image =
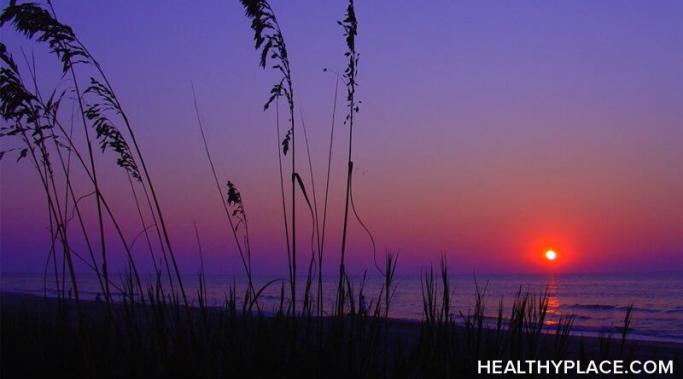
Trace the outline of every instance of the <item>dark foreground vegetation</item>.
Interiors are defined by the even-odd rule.
[[[446,319],[444,297],[433,310],[435,317],[419,323],[387,319],[378,315],[350,314],[343,317],[287,317],[282,312],[269,316],[258,312],[245,314],[232,293],[222,308],[197,307],[191,308],[161,302],[145,305],[126,302],[114,304],[72,301],[4,293],[2,297],[2,350],[1,371],[4,378],[54,377],[75,378],[188,378],[297,377],[379,378],[476,377],[478,359],[576,359],[584,361],[610,359],[674,359],[678,368],[683,347],[675,345],[644,343],[640,346],[624,339],[624,335],[583,338],[569,336],[570,322],[540,333],[543,322],[545,300],[521,295],[508,313],[500,311],[491,328],[483,328],[487,324],[479,310],[465,317],[463,322]]]

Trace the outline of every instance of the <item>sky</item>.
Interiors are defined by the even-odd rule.
[[[416,272],[446,255],[452,270],[466,273],[683,271],[683,2],[581,1],[570,2],[492,1],[359,1],[356,8],[359,25],[357,47],[360,57],[357,95],[362,102],[354,126],[354,201],[364,222],[372,229],[380,259],[386,250],[399,252],[399,272]],[[279,188],[275,110],[262,111],[277,74],[259,68],[250,25],[238,1],[100,2],[54,1],[59,19],[70,25],[104,67],[133,124],[155,183],[182,269],[194,273],[199,263],[193,223],[198,225],[208,271],[215,273],[239,272],[239,262],[205,156],[193,106],[193,84],[219,178],[233,181],[240,188],[249,219],[256,273],[286,272],[286,257]],[[285,37],[293,69],[298,132],[304,119],[310,141],[318,201],[322,200],[335,86],[334,71],[343,72],[345,44],[339,24],[347,5],[341,1],[276,1],[272,2]],[[49,243],[47,209],[37,176],[28,163],[6,156],[0,163],[0,271],[5,272],[41,272],[45,264]],[[348,127],[341,123],[344,117],[343,88],[340,84],[337,106],[326,258],[327,271],[338,265],[343,211]],[[129,239],[141,232],[125,175],[113,164],[115,157],[107,152],[97,157],[105,195],[111,201]],[[36,55],[39,82],[47,88],[60,82],[57,63],[44,48],[3,27],[0,37],[17,58],[23,52]],[[372,249],[366,233],[352,220],[348,261],[355,272],[372,267]],[[301,216],[299,243],[303,263],[309,256],[310,221]],[[297,163],[308,187],[311,181],[301,142]],[[151,267],[142,242],[133,246],[144,270]],[[555,249],[559,258],[550,264],[542,258],[546,249]],[[123,254],[119,248],[113,266],[122,268]],[[116,250],[115,235],[108,224],[108,237]],[[83,207],[92,212],[95,202],[86,200]],[[95,218],[89,218],[89,230],[95,234]]]

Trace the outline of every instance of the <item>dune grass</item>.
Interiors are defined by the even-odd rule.
[[[501,304],[494,320],[485,316],[486,294],[481,288],[476,294],[474,309],[466,314],[453,315],[448,269],[442,264],[439,276],[430,269],[423,276],[424,321],[420,322],[399,321],[388,318],[389,310],[378,301],[362,314],[354,304],[345,315],[318,318],[311,314],[289,315],[283,301],[275,314],[267,315],[259,310],[249,311],[250,304],[239,300],[234,286],[229,287],[224,304],[215,308],[207,306],[203,272],[199,274],[198,304],[188,309],[177,299],[160,296],[151,285],[145,305],[134,298],[135,286],[129,274],[121,284],[131,295],[107,308],[106,304],[63,299],[36,298],[26,306],[5,304],[2,309],[2,373],[8,377],[62,376],[67,377],[216,377],[473,377],[478,359],[588,359],[580,356],[593,346],[569,339],[573,318],[559,321],[554,331],[544,324],[549,296],[519,292],[510,309],[504,310]],[[601,337],[599,351],[588,353],[591,359],[625,359],[634,355],[635,344],[625,342],[623,338]],[[355,288],[348,279],[347,293],[358,299],[363,292],[362,282]]]

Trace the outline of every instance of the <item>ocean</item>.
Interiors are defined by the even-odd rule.
[[[509,316],[511,305],[519,290],[541,296],[547,289],[549,297],[548,316],[545,324],[550,332],[560,317],[573,315],[575,319],[573,334],[592,336],[619,334],[619,328],[623,323],[627,307],[632,304],[633,309],[630,338],[648,340],[683,342],[683,274],[572,274],[550,275],[477,275],[476,283],[473,275],[451,275],[452,315],[457,322],[462,322],[462,317],[472,310],[477,286],[485,295],[485,314],[492,325],[497,314],[499,301],[503,300],[505,316]],[[411,320],[421,320],[423,307],[420,276],[396,275],[395,280],[396,290],[390,306],[390,317]],[[53,296],[57,294],[53,280],[48,280],[46,286],[42,274],[3,274],[0,278],[0,289],[4,291]],[[206,275],[208,304],[214,306],[224,305],[229,286],[235,284],[239,298],[247,283],[241,276],[221,275]],[[264,312],[273,312],[279,304],[281,287],[284,283],[286,295],[289,287],[285,276],[281,276],[283,280],[277,281],[264,290],[260,298],[260,303]],[[94,299],[99,291],[98,279],[93,275],[79,275],[79,285],[82,298]],[[366,302],[369,306],[375,302],[381,286],[381,276],[367,276],[364,288]],[[324,300],[326,312],[331,310],[334,303],[337,283],[335,278],[327,276],[324,280]],[[192,302],[196,302],[197,286],[197,275],[184,277],[186,291]],[[272,280],[277,277],[255,277],[256,288]],[[297,299],[301,298],[306,278],[300,277],[297,282],[300,292]],[[362,277],[353,277],[354,292],[359,290]],[[116,276],[111,280],[115,283],[122,283],[121,276]]]

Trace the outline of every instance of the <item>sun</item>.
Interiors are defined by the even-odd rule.
[[[557,253],[553,250],[547,250],[545,253],[545,258],[549,261],[553,261],[557,259]]]

